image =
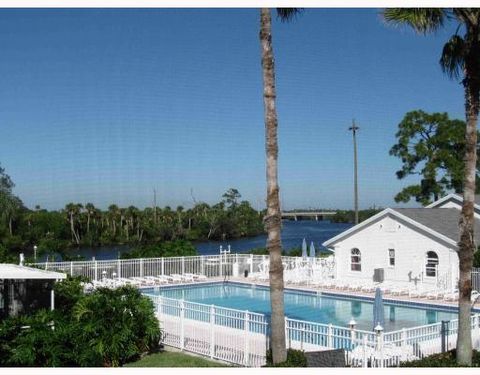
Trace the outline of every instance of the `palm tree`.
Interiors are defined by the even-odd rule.
[[[83,207],[81,204],[70,203],[65,206],[65,210],[67,213],[68,219],[70,223],[70,228],[72,236],[72,242],[75,242],[78,246],[80,243],[80,238],[79,234],[75,228],[75,220],[78,215]]]
[[[285,362],[287,357],[285,331],[283,266],[281,255],[282,251],[281,236],[281,217],[278,178],[278,153],[276,99],[274,60],[272,41],[271,12],[269,8],[261,8],[260,13],[260,37],[263,78],[266,154],[267,201],[267,212],[264,219],[267,232],[267,247],[270,257],[269,279],[270,283],[271,317],[271,339],[272,359],[274,364]],[[295,8],[276,9],[281,20],[290,20],[299,10]]]
[[[117,205],[115,204],[111,204],[108,208],[108,213],[107,217],[108,217],[111,219],[113,232],[112,234],[114,239],[116,235],[116,221],[118,217],[119,213],[119,209]]]
[[[87,233],[91,232],[90,231],[90,220],[92,216],[93,215],[94,215],[96,209],[94,205],[91,203],[87,203],[85,206],[85,208],[87,216]]]
[[[393,8],[384,10],[384,17],[386,21],[395,25],[407,25],[413,28],[417,33],[424,34],[438,30],[450,19],[457,24],[457,31],[444,45],[440,63],[442,70],[452,79],[462,79],[465,95],[466,125],[465,139],[466,149],[465,156],[463,202],[459,223],[460,231],[459,246],[459,321],[457,343],[457,363],[465,365],[470,365],[472,361],[472,342],[470,321],[471,311],[471,273],[473,262],[473,255],[476,250],[474,240],[474,206],[476,163],[477,123],[480,105],[480,9],[476,8]],[[462,30],[463,36],[458,34]]]

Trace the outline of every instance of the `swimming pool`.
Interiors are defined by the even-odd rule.
[[[357,328],[370,331],[373,327],[373,301],[367,298],[329,294],[320,295],[314,292],[285,289],[285,314],[288,318],[347,327],[352,316],[357,323]],[[270,306],[269,291],[267,287],[231,282],[216,282],[218,283],[198,284],[144,289],[143,293],[149,295],[160,295],[165,297],[218,306],[270,315]],[[433,306],[385,300],[384,304],[385,320],[385,331],[391,331],[434,323],[444,320],[457,319],[456,308],[451,307]]]

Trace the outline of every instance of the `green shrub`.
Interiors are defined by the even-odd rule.
[[[57,300],[65,304],[60,310],[50,311],[41,310],[32,315],[5,319],[0,325],[0,366],[25,366],[48,367],[73,366],[118,366],[139,358],[144,353],[156,351],[160,338],[159,324],[155,316],[153,304],[151,300],[132,287],[125,287],[113,290],[107,289],[99,289],[87,296],[79,292],[79,280],[73,279],[64,281],[57,286]]]
[[[456,350],[451,351],[432,355],[419,360],[401,363],[401,367],[464,367],[456,364]],[[472,367],[480,367],[480,351],[473,351]]]
[[[267,364],[265,367],[307,367],[307,361],[305,356],[304,351],[297,350],[293,349],[287,349],[287,361],[274,365],[273,363],[271,350],[268,350],[266,358]]]
[[[478,248],[477,250],[474,254],[473,267],[480,268],[480,251]]]
[[[77,339],[86,347],[79,356],[78,361],[81,366],[92,366],[92,362],[105,367],[115,367],[139,358],[140,354],[155,350],[158,346],[160,339],[160,330],[158,322],[154,314],[153,302],[148,298],[142,295],[138,289],[131,287],[124,287],[115,289],[102,288],[91,294],[87,295],[76,303],[73,309],[73,318],[82,328]]]
[[[7,249],[8,248],[1,243],[0,244],[0,263],[18,263],[19,259],[19,257]]]
[[[68,312],[72,310],[73,306],[84,296],[83,289],[81,282],[87,281],[85,277],[70,277],[60,282],[55,283],[54,287],[55,295],[56,309],[64,312]]]

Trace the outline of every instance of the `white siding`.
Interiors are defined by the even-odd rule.
[[[394,217],[387,216],[355,233],[335,244],[334,248],[337,262],[337,277],[342,278],[359,278],[373,280],[374,268],[383,268],[385,273],[385,279],[404,283],[413,282],[415,278],[426,283],[436,283],[436,278],[425,277],[426,252],[435,251],[439,258],[438,276],[444,277],[453,270],[456,275],[458,271],[458,257],[456,251],[444,245],[421,233],[415,228],[408,224],[397,221]],[[351,271],[350,256],[352,248],[357,248],[361,251],[362,271]],[[395,248],[395,267],[389,267],[388,248]]]

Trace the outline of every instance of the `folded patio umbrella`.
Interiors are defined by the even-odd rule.
[[[374,329],[379,323],[384,329],[385,327],[384,309],[383,298],[383,294],[380,288],[376,288],[375,297],[373,308],[373,319],[374,317],[373,325]]]
[[[316,252],[313,241],[312,241],[310,245],[310,252],[309,256],[313,258],[316,256]]]
[[[305,239],[304,237],[302,244],[302,257],[305,258],[308,256],[307,253],[307,244]]]

